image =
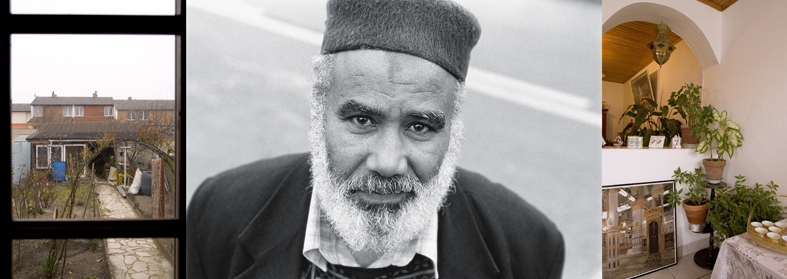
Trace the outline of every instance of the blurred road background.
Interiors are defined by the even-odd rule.
[[[508,187],[541,210],[555,222],[566,240],[567,257],[564,278],[601,277],[601,168],[601,0],[499,1],[463,1],[459,2],[477,16],[482,27],[481,39],[473,52],[467,82],[468,91],[463,114],[465,129],[460,166],[479,173]],[[188,198],[204,179],[225,170],[260,159],[308,150],[309,96],[311,89],[311,58],[319,53],[325,16],[325,1],[283,1],[239,0],[221,1],[193,0],[188,2],[186,127],[187,181]]]

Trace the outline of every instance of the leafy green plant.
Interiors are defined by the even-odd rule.
[[[676,183],[688,185],[688,190],[686,194],[682,196],[684,188],[679,190],[669,196],[668,201],[674,208],[681,203],[683,199],[687,199],[686,204],[691,205],[701,205],[707,203],[707,195],[706,191],[708,184],[703,171],[702,168],[695,168],[694,172],[686,171],[681,171],[680,167],[674,171],[672,178],[674,178]]]
[[[653,100],[649,98],[644,98],[642,104],[633,104],[626,108],[626,112],[620,116],[619,123],[626,116],[632,117],[634,121],[628,124],[619,135],[623,138],[630,136],[642,136],[644,142],[649,142],[651,135],[664,135],[667,140],[673,136],[679,134],[680,124],[678,120],[669,118],[669,116],[678,113],[668,106],[660,106]]]
[[[93,239],[89,239],[89,246],[91,250],[91,251],[96,252],[99,250],[102,239],[94,238]]]
[[[736,122],[727,119],[727,114],[726,110],[721,112],[709,105],[711,111],[710,115],[713,121],[717,122],[718,126],[715,128],[702,127],[702,133],[705,139],[701,139],[695,151],[704,155],[711,147],[714,140],[718,144],[716,145],[718,158],[714,159],[713,156],[713,152],[710,153],[711,160],[724,160],[724,154],[726,153],[731,159],[733,156],[735,148],[742,146],[743,137],[740,131],[740,126]]]
[[[778,186],[771,181],[769,184],[763,185],[757,183],[752,187],[745,185],[746,180],[743,175],[738,175],[734,186],[717,189],[717,195],[709,204],[710,211],[708,219],[715,231],[714,240],[720,242],[729,237],[747,232],[748,217],[755,205],[760,202],[754,210],[752,214],[752,221],[759,221],[768,220],[775,221],[781,219],[784,209],[779,203],[777,199],[773,197],[767,199],[765,198],[776,194]]]
[[[40,207],[32,205],[28,205],[28,207],[27,211],[28,215],[34,216],[38,215],[42,215],[45,213],[43,209]]]
[[[703,108],[701,105],[701,95],[700,91],[703,86],[696,86],[692,83],[683,85],[677,92],[672,92],[667,104],[675,108],[675,112],[671,115],[680,115],[686,122],[686,126],[690,128],[694,128],[696,123],[702,120],[701,117],[703,113]],[[692,134],[693,135],[697,136],[700,134]]]

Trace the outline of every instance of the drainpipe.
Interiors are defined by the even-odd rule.
[[[132,147],[125,146],[127,147],[119,147],[124,150],[124,186],[127,185],[127,178],[128,180],[127,173],[127,149]]]

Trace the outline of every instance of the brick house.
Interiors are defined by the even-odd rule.
[[[130,97],[126,100],[114,100],[114,105],[116,113],[115,117],[116,121],[125,122],[152,121],[153,122],[163,124],[175,124],[175,116],[174,112],[175,108],[175,100],[135,100]]]
[[[116,121],[114,114],[114,105],[112,97],[99,97],[96,91],[92,97],[59,97],[53,92],[51,97],[36,97],[31,104],[33,117],[28,122],[29,125],[35,128],[45,123],[60,123],[64,122],[68,123],[85,122],[112,122]]]
[[[25,138],[36,131],[30,127],[27,122],[32,118],[32,108],[30,104],[13,104],[12,102],[11,107],[11,143],[23,142]]]

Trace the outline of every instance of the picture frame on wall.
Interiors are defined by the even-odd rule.
[[[647,107],[652,106],[646,102],[642,103],[643,99],[650,98],[656,100],[655,96],[654,96],[650,79],[647,69],[631,81],[631,87],[633,98],[635,104],[639,104],[641,103]]]
[[[675,191],[674,180],[602,186],[602,237],[603,241],[602,258],[602,273],[604,279],[636,278],[677,264],[676,211],[669,203],[667,197]]]

